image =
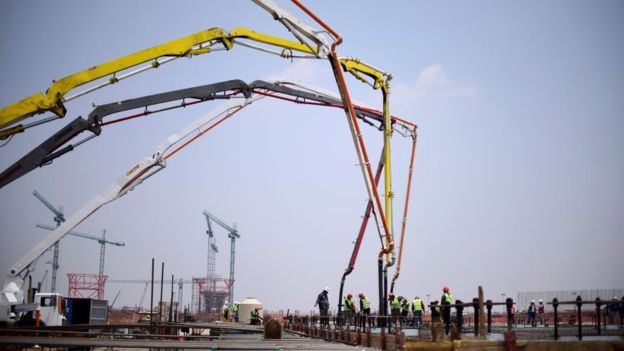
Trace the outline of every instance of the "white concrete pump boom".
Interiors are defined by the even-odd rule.
[[[74,228],[102,206],[121,197],[148,178],[166,167],[166,152],[196,132],[198,137],[206,131],[201,129],[212,123],[218,117],[218,122],[211,124],[214,126],[249,104],[264,97],[262,96],[252,96],[242,101],[231,103],[225,108],[218,111],[216,117],[210,114],[200,118],[179,132],[172,135],[159,145],[151,156],[146,156],[139,162],[128,169],[113,183],[91,200],[63,223],[27,253],[8,270],[7,275],[11,278],[19,277],[28,270],[38,258],[42,255],[56,242],[65,236]]]

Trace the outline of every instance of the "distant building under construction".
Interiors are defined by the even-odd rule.
[[[229,280],[222,278],[212,278],[209,283],[207,278],[200,278],[194,277],[192,280],[192,285],[191,310],[193,313],[206,312],[217,313],[228,299],[229,291]]]

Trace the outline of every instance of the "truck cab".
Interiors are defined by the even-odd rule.
[[[65,312],[66,314],[66,300],[58,293],[44,293],[40,292],[35,294],[35,303],[39,305],[40,315],[40,320],[47,326],[57,326],[64,325],[66,322]]]

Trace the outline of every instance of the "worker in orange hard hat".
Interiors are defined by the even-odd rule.
[[[352,293],[348,293],[343,302],[344,319],[347,325],[348,326],[349,326],[356,312],[356,308],[354,303],[352,299],[353,295]]]
[[[445,330],[447,336],[450,331],[451,324],[450,317],[451,310],[450,305],[453,304],[453,297],[450,293],[450,290],[448,286],[444,286],[442,290],[443,290],[443,294],[441,298],[442,311],[442,318],[445,325]]]

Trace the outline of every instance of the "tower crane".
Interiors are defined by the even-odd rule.
[[[67,234],[89,239],[94,240],[99,242],[101,246],[100,250],[99,273],[100,277],[104,273],[105,251],[105,245],[109,244],[117,246],[125,246],[125,242],[115,242],[106,240],[106,230],[103,228],[101,237],[99,237],[75,231],[71,231]],[[57,224],[56,227],[44,224],[38,224],[37,227],[53,231],[65,220],[62,212],[58,210],[37,191],[36,190],[32,193],[36,197],[49,209],[55,214],[54,220]],[[59,251],[58,240],[55,244],[52,266],[53,268],[51,288],[51,292],[55,292],[57,271],[59,267],[58,263]]]
[[[235,240],[240,237],[236,228],[236,224],[233,228],[228,225],[217,217],[205,210],[204,209],[203,213],[206,217],[209,224],[211,219],[218,224],[228,232],[228,236],[231,240],[230,263],[230,273],[229,277],[230,281],[229,292],[229,305],[231,309],[233,307],[234,295],[234,277],[235,255]]]
[[[99,275],[101,276],[104,274],[105,252],[105,248],[106,244],[118,246],[125,246],[125,242],[118,242],[110,241],[106,239],[106,230],[103,228],[101,237],[99,237],[84,233],[76,231],[71,231],[67,234],[71,235],[93,240],[97,241],[100,245]],[[36,225],[39,229],[40,228],[52,231],[56,229],[54,226],[40,223]]]
[[[59,254],[60,248],[59,241],[56,241],[54,244],[52,266],[51,288],[51,292],[55,292],[56,287],[56,283],[57,273],[59,266],[58,262],[59,258]],[[61,223],[65,221],[65,219],[61,208],[58,210],[51,204],[40,194],[36,190],[32,193],[36,197],[49,209],[55,214],[54,220],[56,223],[56,227],[60,226]]]

